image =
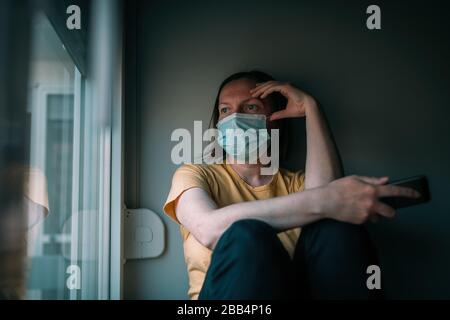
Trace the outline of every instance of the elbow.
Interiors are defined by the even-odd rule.
[[[216,224],[213,219],[205,219],[201,225],[200,225],[197,233],[198,235],[197,240],[204,246],[211,250],[213,250],[215,247],[219,238],[220,238],[220,232],[218,232],[218,229]]]
[[[214,249],[218,239],[212,235],[209,234],[205,232],[197,239],[203,246],[211,250],[213,250]]]
[[[338,179],[342,177],[342,171],[338,170],[334,170],[334,171],[327,173],[323,173],[316,175],[310,175],[306,176],[305,181],[305,189],[311,189],[324,186],[333,181]]]
[[[221,234],[218,231],[218,222],[213,218],[213,214],[209,212],[205,213],[198,213],[194,215],[184,212],[180,212],[177,216],[180,223],[184,228],[188,230],[191,235],[202,245],[212,250]]]

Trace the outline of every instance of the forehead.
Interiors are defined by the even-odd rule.
[[[234,80],[225,85],[221,90],[219,98],[220,102],[224,101],[225,102],[230,100],[239,99],[245,99],[251,97],[250,90],[255,87],[256,83],[255,81],[248,79],[240,79],[238,80]]]

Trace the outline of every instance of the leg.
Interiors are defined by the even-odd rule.
[[[281,299],[291,297],[288,287],[291,282],[292,264],[290,257],[277,236],[276,230],[264,222],[257,220],[241,220],[236,222],[226,230],[219,240],[214,250],[209,268],[201,291],[198,299]]]
[[[296,248],[294,259],[294,266],[298,279],[297,287],[302,293],[302,298],[323,299],[367,299],[380,298],[382,294],[379,290],[369,290],[365,284],[369,276],[366,272],[368,265],[379,265],[375,248],[372,243],[366,229],[362,226],[325,219],[306,226],[302,230]],[[306,291],[301,290],[306,287]]]

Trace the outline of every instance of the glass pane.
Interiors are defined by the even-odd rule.
[[[100,185],[98,175],[100,164],[99,132],[94,112],[85,112],[89,103],[89,88],[46,16],[38,13],[33,22],[32,35],[33,39],[28,109],[31,125],[31,135],[28,202],[29,206],[29,227],[28,247],[29,267],[27,285],[27,299],[79,299],[83,298],[96,299],[98,288],[98,275],[99,217],[98,202]]]

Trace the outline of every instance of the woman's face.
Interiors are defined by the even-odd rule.
[[[219,96],[219,103],[218,107],[219,111],[219,121],[224,118],[234,113],[263,114],[269,117],[272,112],[270,101],[267,97],[263,99],[252,97],[250,91],[257,85],[254,81],[246,79],[240,79],[238,80],[234,80],[223,87]]]

